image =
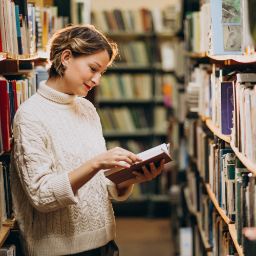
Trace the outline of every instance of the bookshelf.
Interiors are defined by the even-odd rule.
[[[189,192],[187,188],[185,188],[184,191],[184,195],[187,207],[188,207],[189,211],[196,219],[201,240],[206,251],[207,252],[211,251],[211,247],[208,242],[207,240],[201,224],[201,218],[199,214],[194,208],[193,204],[190,199],[189,194]]]
[[[57,14],[58,6],[54,6],[53,0],[31,0],[11,1],[1,1],[0,16],[1,14],[0,29],[0,88],[0,146],[0,170],[3,177],[0,184],[1,194],[0,206],[1,210],[0,219],[0,248],[7,242],[16,244],[17,250],[17,255],[21,255],[19,241],[14,233],[18,231],[11,207],[9,176],[10,156],[10,150],[12,143],[12,123],[13,117],[19,105],[34,93],[35,93],[38,85],[37,80],[40,75],[37,70],[37,65],[45,65],[49,55],[46,51],[46,44],[53,33],[58,29],[66,26],[72,17],[65,17]],[[12,96],[13,91],[18,92]],[[49,27],[49,20],[51,23]]]
[[[168,141],[167,132],[169,119],[172,115],[174,107],[173,105],[167,106],[162,92],[164,83],[168,86],[173,86],[172,90],[175,91],[178,84],[183,75],[174,69],[175,64],[167,61],[163,59],[163,51],[170,51],[172,55],[166,56],[171,60],[176,58],[175,50],[175,44],[181,44],[180,38],[177,34],[179,27],[180,16],[175,20],[173,15],[172,17],[175,28],[168,28],[163,25],[161,30],[157,30],[154,26],[156,20],[151,20],[153,11],[158,12],[163,21],[164,9],[176,5],[170,1],[163,0],[158,3],[150,0],[145,9],[145,4],[141,1],[123,3],[122,8],[113,1],[109,1],[106,7],[106,2],[96,1],[92,3],[92,23],[103,31],[107,37],[117,42],[120,52],[120,60],[116,61],[106,72],[96,93],[96,105],[99,111],[103,126],[103,132],[108,147],[121,146],[137,153],[158,144]],[[166,203],[168,209],[170,204],[167,200],[163,201],[153,199],[168,194],[168,182],[170,174],[167,174],[166,177],[160,178],[147,184],[140,185],[135,197],[144,199],[147,215],[152,215],[153,210],[159,203]],[[126,203],[116,203],[115,211],[117,215],[122,215],[123,210],[118,210],[123,206],[128,205],[126,212],[130,214],[134,198],[133,198]],[[116,116],[122,116],[120,111],[118,115],[118,110],[122,110],[127,119],[122,121],[125,127],[117,124]],[[105,123],[104,120],[112,119],[112,124]],[[146,119],[141,123],[137,123],[138,118],[140,120]],[[166,210],[164,214],[167,216],[169,210]],[[127,19],[133,20],[130,25]],[[174,97],[175,92],[169,97]],[[146,22],[141,24],[142,19]]]
[[[2,226],[0,229],[0,247],[2,247],[5,241],[9,235],[10,233],[10,227],[6,226]]]
[[[254,163],[241,153],[238,150],[232,143],[230,144],[232,149],[235,153],[236,155],[248,170],[255,176],[256,176],[256,164]]]
[[[212,190],[209,184],[205,184],[205,187],[209,197],[213,203],[214,205],[214,206],[223,220],[224,220],[226,224],[229,224],[233,222],[226,216],[226,215],[222,208],[220,207],[215,195],[212,191]]]
[[[225,135],[221,133],[220,128],[216,127],[210,119],[206,119],[206,125],[212,132],[212,133],[224,141],[228,143],[230,143],[230,136]]]
[[[246,238],[243,234],[243,227],[255,227],[254,215],[255,209],[247,200],[255,200],[255,179],[256,161],[252,148],[255,148],[255,140],[252,134],[254,127],[251,117],[255,107],[247,103],[255,101],[253,88],[255,83],[251,74],[255,72],[255,66],[256,56],[246,28],[246,5],[241,9],[236,6],[240,11],[241,20],[245,19],[239,36],[243,37],[238,50],[225,48],[221,32],[224,26],[218,29],[218,33],[214,32],[218,26],[216,16],[221,15],[221,0],[213,1],[198,1],[199,8],[189,10],[184,22],[185,46],[183,53],[186,60],[185,65],[185,90],[187,95],[186,108],[186,116],[184,124],[184,137],[186,150],[180,150],[180,156],[184,154],[185,163],[179,173],[185,173],[185,178],[180,179],[180,185],[184,195],[184,200],[191,214],[198,214],[202,224],[196,222],[186,223],[186,207],[183,207],[184,211],[180,219],[182,228],[184,223],[194,231],[198,229],[198,232],[193,232],[193,255],[205,255],[208,247],[199,248],[199,252],[195,253],[198,248],[196,244],[198,234],[203,231],[207,241],[212,247],[211,255],[246,255],[246,251],[250,250],[245,242]],[[250,73],[246,82],[244,78],[248,72]],[[233,101],[224,100],[225,96]],[[231,93],[226,95],[227,89]],[[246,100],[244,94],[248,94]],[[211,33],[208,33],[211,26]]]

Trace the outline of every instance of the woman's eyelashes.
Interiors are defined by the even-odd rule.
[[[91,71],[94,73],[98,72],[98,70],[94,67],[90,66]]]
[[[101,71],[96,68],[95,67],[89,66],[92,72],[95,73],[100,73],[101,77],[106,71],[105,69],[104,71],[100,72]]]

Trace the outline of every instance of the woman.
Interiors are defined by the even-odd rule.
[[[14,123],[14,145],[12,161],[15,169],[12,173],[11,182],[15,217],[20,228],[25,245],[26,255],[38,255],[42,256],[59,255],[107,255],[112,246],[115,235],[115,221],[110,199],[121,200],[127,199],[132,190],[132,184],[150,180],[161,173],[164,162],[157,170],[152,163],[149,171],[143,167],[144,175],[137,173],[134,180],[122,186],[117,186],[105,177],[103,170],[119,166],[129,166],[140,160],[136,155],[122,148],[106,149],[99,118],[93,105],[87,100],[82,97],[87,95],[88,91],[99,84],[100,78],[117,54],[117,47],[91,25],[82,26],[70,26],[59,31],[53,36],[50,46],[50,60],[52,64],[49,70],[49,79],[45,82],[41,83],[37,93],[20,106],[15,116]]]

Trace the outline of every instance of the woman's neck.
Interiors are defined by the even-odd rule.
[[[66,82],[63,77],[62,79],[61,77],[59,78],[49,78],[46,82],[47,85],[57,91],[67,94],[71,95],[73,94],[69,92],[68,87]]]

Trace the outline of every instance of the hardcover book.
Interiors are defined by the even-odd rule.
[[[227,82],[222,82],[221,85],[221,129],[222,133],[226,135],[230,135],[231,134],[231,130],[233,126],[232,119],[232,114],[234,109],[233,100],[233,82],[231,81]]]
[[[146,166],[149,170],[150,169],[149,164],[154,161],[156,167],[158,167],[162,159],[165,159],[165,163],[170,162],[172,159],[170,155],[169,144],[162,143],[164,144],[162,144],[142,152],[137,155],[143,160],[140,162],[136,163],[129,168],[125,168],[121,167],[110,169],[105,171],[105,176],[109,179],[116,184],[121,184],[121,183],[134,178],[137,177],[133,173],[134,171],[139,172],[143,172],[142,170],[142,166]]]
[[[211,10],[211,15],[212,19],[211,30],[211,37],[212,35],[211,42],[212,42],[210,52],[211,55],[240,54],[242,53],[242,38],[243,34],[242,23],[241,4],[240,0],[210,0]]]

